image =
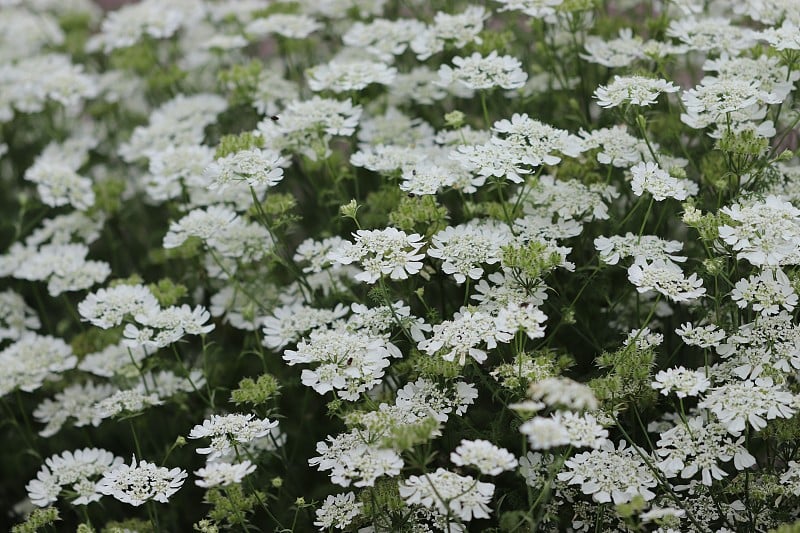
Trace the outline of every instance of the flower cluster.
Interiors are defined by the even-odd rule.
[[[242,530],[375,532],[558,531],[782,531],[800,517],[800,323],[798,311],[800,288],[800,11],[797,0],[614,0],[451,0],[390,2],[386,0],[170,0],[114,1],[0,0],[0,395],[0,490],[13,531],[217,531]]]

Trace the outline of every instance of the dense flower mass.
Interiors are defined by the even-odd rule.
[[[340,531],[344,533],[465,533],[470,531],[787,532],[800,516],[800,115],[800,7],[797,0],[402,0],[0,0],[0,414],[2,519],[14,533],[28,531]]]

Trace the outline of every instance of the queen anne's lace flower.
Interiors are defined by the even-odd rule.
[[[685,262],[686,256],[673,255],[681,250],[683,246],[681,242],[672,240],[665,240],[653,235],[644,235],[638,236],[630,232],[623,235],[614,235],[610,237],[597,237],[594,241],[595,247],[598,251],[601,261],[610,265],[615,265],[622,259],[632,257],[636,260],[640,258],[655,259],[659,258],[676,262]]]
[[[387,275],[392,279],[407,279],[409,275],[417,274],[421,270],[424,254],[417,253],[425,243],[419,234],[409,234],[395,228],[390,227],[382,230],[358,230],[354,235],[355,239],[353,243],[345,242],[337,249],[333,250],[328,254],[328,258],[338,263],[348,265],[357,261],[364,270],[355,276],[357,280],[372,284],[376,282],[383,276]]]
[[[798,302],[798,297],[785,273],[780,269],[773,270],[764,270],[757,275],[751,276],[747,279],[739,279],[730,295],[740,308],[744,308],[751,304],[754,311],[759,312],[763,315],[770,315],[777,314],[782,308],[789,312],[793,311]]]
[[[189,438],[196,439],[210,437],[212,442],[209,447],[196,449],[199,454],[209,455],[209,460],[214,460],[220,458],[232,450],[234,446],[241,446],[253,440],[266,435],[279,424],[268,419],[257,419],[251,414],[232,413],[227,415],[219,415],[213,414],[202,423],[193,427],[189,434]]]
[[[375,336],[362,332],[350,332],[345,330],[318,328],[311,332],[308,337],[298,342],[296,350],[285,350],[283,357],[291,366],[300,363],[312,363],[317,365],[313,370],[305,369],[300,376],[303,384],[322,394],[335,390],[339,397],[352,401],[358,400],[359,396],[379,383],[384,374],[384,369],[390,365],[389,357],[400,357],[400,351],[382,335]]]
[[[364,504],[356,501],[355,493],[350,492],[334,495],[329,495],[316,512],[316,520],[313,524],[321,529],[327,529],[334,527],[341,529],[345,529],[361,512]]]
[[[505,449],[498,447],[488,441],[479,439],[474,441],[462,440],[460,445],[456,449],[450,456],[450,461],[459,466],[475,466],[482,474],[489,475],[497,475],[504,471],[516,469],[518,463],[515,457]]]
[[[481,264],[495,264],[499,262],[502,256],[502,247],[511,241],[512,235],[507,226],[498,224],[474,223],[471,222],[457,226],[450,226],[432,236],[432,243],[427,252],[429,256],[442,260],[442,271],[453,276],[456,282],[460,284],[465,282],[468,277],[474,280],[479,279],[485,274]]]
[[[592,496],[595,502],[602,503],[612,502],[616,505],[629,502],[638,495],[648,502],[657,496],[651,489],[659,483],[640,457],[636,453],[633,447],[627,447],[623,440],[617,450],[610,441],[605,443],[601,449],[580,453],[569,459],[564,464],[566,469],[558,474],[558,479],[572,485],[580,485],[583,493]]]
[[[367,23],[358,21],[353,24],[342,37],[343,44],[361,49],[380,60],[386,62],[392,62],[395,57],[400,55],[407,49],[410,42],[425,30],[425,24],[415,19],[399,19],[395,20],[381,19],[375,19]]]
[[[391,477],[399,474],[404,465],[403,460],[397,452],[391,449],[383,448],[377,444],[366,442],[370,435],[364,435],[362,431],[355,430],[339,435],[317,443],[316,450],[319,455],[308,460],[310,466],[316,466],[321,471],[331,470],[330,476],[332,482],[345,487],[353,484],[357,487],[373,487],[378,477],[387,476]]]
[[[504,330],[505,323],[499,319],[480,311],[463,310],[461,313],[457,313],[453,320],[433,326],[433,334],[431,338],[418,343],[418,348],[431,355],[442,352],[442,358],[448,361],[456,361],[462,366],[466,364],[466,357],[469,356],[479,363],[484,362],[488,356],[487,352],[477,346],[485,345],[486,349],[496,348],[498,343],[509,343],[513,337],[513,332]]]
[[[103,418],[95,408],[96,404],[115,393],[116,389],[112,384],[97,384],[90,381],[83,384],[72,384],[56,394],[52,399],[45,399],[33,411],[34,416],[39,422],[47,424],[39,433],[42,437],[49,437],[55,435],[70,418],[74,418],[73,426],[82,427],[90,424],[97,427]]]
[[[362,110],[360,106],[354,106],[348,99],[343,101],[315,96],[309,100],[296,100],[288,102],[276,121],[268,118],[259,123],[258,128],[264,139],[266,147],[281,152],[301,153],[314,160],[327,157],[330,153],[328,142],[333,135],[349,136],[353,134],[358,123]]]
[[[569,445],[576,448],[587,447],[598,449],[607,441],[608,431],[601,426],[592,415],[587,413],[579,414],[566,411],[557,411],[550,417],[537,416],[525,422],[520,428],[520,432],[528,437],[532,449],[548,449],[553,447]]]
[[[487,89],[495,87],[500,87],[506,89],[514,89],[522,87],[527,79],[527,74],[522,70],[520,61],[510,56],[498,56],[497,51],[492,51],[488,56],[484,57],[477,52],[468,57],[455,57],[452,62],[457,68],[453,68],[448,65],[442,65],[439,70],[440,82],[445,87],[457,82],[470,89]]]
[[[643,293],[653,289],[666,296],[671,300],[677,302],[689,301],[703,296],[707,290],[702,286],[703,280],[697,278],[697,274],[691,274],[690,278],[685,278],[683,273],[679,266],[669,260],[659,259],[649,262],[645,259],[639,259],[628,269],[628,279],[636,287],[638,292]]]
[[[691,49],[706,52],[716,51],[736,55],[754,44],[755,33],[747,28],[733,24],[729,18],[721,17],[698,18],[692,17],[684,17],[671,21],[667,31],[668,36],[677,38]]]
[[[684,398],[688,396],[696,396],[703,392],[710,386],[710,382],[703,371],[699,370],[689,370],[681,366],[680,367],[659,371],[655,377],[655,381],[651,384],[654,389],[658,390],[666,396],[671,392],[675,392],[676,396],[680,398]]]
[[[205,488],[211,488],[215,487],[241,483],[244,477],[255,471],[256,465],[252,464],[248,459],[238,463],[216,462],[208,462],[205,467],[194,472],[198,479],[194,480],[196,485]]]
[[[134,455],[131,465],[122,464],[113,469],[104,471],[103,478],[97,483],[97,491],[103,494],[110,495],[120,501],[134,506],[138,506],[148,501],[153,500],[163,503],[168,503],[170,497],[182,487],[184,481],[187,476],[187,472],[179,468],[169,469],[165,467],[159,467],[144,460],[137,461]]]
[[[646,163],[639,163],[630,169],[632,177],[631,186],[633,193],[637,196],[641,196],[645,191],[651,194],[654,200],[662,201],[668,198],[684,201],[689,195],[696,194],[697,186],[688,180],[680,180],[674,177],[654,163],[648,162]]]
[[[608,41],[596,36],[590,36],[586,39],[585,46],[587,53],[580,56],[587,61],[611,68],[628,66],[636,60],[644,57],[645,55],[641,38],[633,35],[633,31],[628,28],[622,28],[619,32],[619,37]]]
[[[434,509],[441,515],[448,515],[453,514],[464,521],[470,521],[474,518],[488,518],[491,510],[488,505],[494,493],[495,485],[479,481],[469,476],[461,476],[440,467],[434,472],[419,476],[411,476],[399,485],[400,496],[410,505],[417,504]]]
[[[726,336],[725,331],[720,329],[715,325],[698,326],[696,327],[687,322],[677,329],[676,333],[681,337],[685,344],[692,346],[697,346],[701,348],[708,348],[717,346]]]
[[[45,464],[37,474],[37,478],[29,482],[26,488],[33,503],[38,506],[43,507],[56,501],[59,494],[66,488],[78,496],[69,501],[73,505],[84,505],[99,500],[102,494],[99,488],[98,478],[107,471],[114,469],[123,463],[123,459],[103,449],[93,448],[86,448],[54,455],[45,460]]]
[[[211,181],[210,189],[222,189],[233,182],[243,182],[252,187],[266,186],[271,187],[280,182],[283,177],[283,168],[289,162],[277,152],[272,150],[254,148],[237,152],[216,160],[206,169],[205,174]]]
[[[640,106],[649,106],[655,103],[658,96],[662,93],[676,93],[680,88],[665,80],[637,76],[629,76],[623,77],[615,76],[613,82],[606,86],[601,86],[595,91],[595,95],[598,100],[598,105],[605,108],[617,107],[626,104]]]
[[[203,306],[197,306],[193,309],[186,305],[148,310],[134,317],[136,324],[127,324],[123,331],[126,346],[150,348],[162,348],[176,342],[185,335],[202,335],[212,331],[216,326],[212,323],[206,323],[210,318],[210,314]]]
[[[744,446],[744,436],[731,438],[724,425],[701,416],[695,416],[662,432],[655,451],[660,460],[656,465],[669,478],[679,475],[684,479],[690,479],[700,471],[702,484],[709,486],[716,480],[723,479],[727,474],[719,465],[734,460],[734,465],[737,470],[743,470],[752,466],[757,462]]]
[[[681,114],[681,120],[690,127],[699,129],[718,122],[739,122],[762,119],[766,112],[765,104],[772,104],[781,103],[783,99],[778,95],[762,89],[759,81],[755,80],[737,78],[721,79],[711,77],[703,79],[700,85],[683,93],[682,99],[686,108],[686,113]]]
[[[159,307],[158,302],[150,290],[142,285],[118,285],[114,287],[100,289],[95,293],[90,293],[78,306],[78,310],[82,318],[99,327],[107,329],[120,324],[126,316],[132,316],[145,313]]]
[[[766,41],[778,51],[785,50],[800,50],[800,28],[797,24],[789,20],[785,20],[780,28],[767,28],[758,33],[758,37]]]
[[[565,0],[494,0],[503,5],[498,11],[519,11],[531,17],[538,18],[546,18],[555,14],[558,8]]]
[[[528,394],[532,400],[540,400],[550,407],[564,407],[568,409],[577,411],[586,410],[592,411],[598,409],[598,402],[591,388],[584,384],[565,377],[550,377],[530,384]]]
[[[719,237],[735,251],[738,258],[745,259],[755,266],[794,264],[800,262],[800,256],[797,251],[800,240],[800,210],[774,195],[770,195],[762,201],[755,201],[721,208],[721,213],[731,218],[733,222],[719,226]]]
[[[462,13],[452,14],[440,11],[435,14],[433,24],[424,31],[418,33],[410,43],[411,48],[416,54],[418,59],[422,61],[443,50],[447,44],[455,48],[461,48],[471,42],[481,43],[482,41],[479,35],[483,28],[484,21],[490,17],[483,6],[470,6]]]
[[[308,85],[311,90],[317,92],[327,90],[337,93],[360,90],[366,88],[369,84],[391,85],[397,73],[397,69],[380,62],[347,60],[348,61],[338,61],[334,60],[328,63],[311,68],[307,73]]]
[[[73,353],[71,347],[62,340],[48,335],[42,336],[32,332],[24,333],[15,343],[0,351],[0,366],[3,370],[0,374],[0,397],[16,389],[31,392],[39,388],[45,380],[57,378],[58,374],[75,367],[77,363],[77,358]]]
[[[748,422],[756,432],[766,428],[767,420],[778,418],[790,418],[796,411],[797,400],[794,394],[773,382],[772,378],[764,377],[752,381],[748,380],[726,384],[712,389],[697,406],[710,409],[732,435],[738,435],[744,430]]]
[[[0,293],[0,341],[7,340],[15,340],[21,337],[24,332],[39,329],[41,325],[40,321],[35,311],[27,305],[24,299],[13,290],[9,289]]]
[[[245,34],[254,40],[264,38],[271,34],[276,34],[287,38],[298,39],[304,39],[324,26],[315,19],[305,14],[276,13],[264,18],[255,18],[247,24],[244,30]]]
[[[321,326],[327,325],[347,314],[347,308],[339,304],[333,309],[316,309],[298,302],[274,309],[272,315],[262,318],[264,337],[261,344],[272,349],[281,349],[291,343],[300,339],[302,335]]]

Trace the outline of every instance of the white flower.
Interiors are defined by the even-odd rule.
[[[355,239],[353,243],[345,242],[337,249],[331,251],[328,255],[328,259],[341,264],[348,265],[354,262],[359,262],[364,271],[355,276],[357,280],[372,284],[376,282],[383,276],[387,275],[392,279],[407,279],[409,275],[417,274],[422,268],[423,254],[418,253],[424,242],[419,234],[409,234],[395,228],[389,227],[382,230],[358,230],[354,235]]]
[[[735,78],[723,79],[712,77],[707,77],[702,80],[700,85],[683,93],[682,98],[687,112],[681,114],[681,121],[693,128],[700,129],[715,123],[739,122],[764,119],[766,111],[766,104],[777,104],[783,101],[781,95],[764,90],[759,81],[755,80]]]
[[[661,459],[656,464],[666,477],[672,478],[678,475],[683,479],[690,479],[700,471],[702,485],[711,486],[715,480],[720,480],[728,475],[719,465],[732,460],[737,470],[744,470],[756,464],[756,459],[746,450],[744,436],[732,437],[727,431],[724,424],[710,420],[703,416],[693,416],[661,432],[655,453]]]
[[[185,335],[203,335],[213,330],[215,325],[206,323],[210,318],[210,313],[204,307],[199,305],[192,309],[186,303],[181,306],[171,306],[167,308],[149,309],[144,312],[134,316],[135,324],[128,323],[123,331],[125,345],[130,347],[161,348],[169,345],[179,340]]]
[[[198,5],[192,2],[178,2],[165,6],[156,0],[146,0],[140,3],[125,5],[119,9],[109,12],[103,20],[100,34],[91,41],[89,46],[91,50],[96,50],[102,47],[103,51],[108,53],[118,48],[130,47],[146,36],[158,39],[169,38],[183,26],[197,22],[204,14],[204,10],[197,9]]]
[[[291,365],[302,363],[319,363],[313,370],[305,369],[301,375],[302,382],[320,394],[335,390],[338,396],[349,401],[356,401],[359,396],[379,383],[384,374],[384,369],[390,365],[389,358],[402,356],[399,350],[383,335],[371,335],[363,331],[353,332],[341,329],[331,329],[319,328],[312,331],[309,336],[298,342],[296,350],[286,350],[282,358]]]
[[[283,179],[283,167],[289,163],[275,150],[253,148],[236,152],[216,160],[205,170],[206,177],[212,181],[208,189],[223,189],[232,182],[245,182],[252,187],[273,187]]]
[[[509,343],[513,337],[513,332],[501,329],[506,325],[490,315],[480,311],[465,310],[456,314],[452,320],[433,326],[433,334],[431,338],[418,343],[418,348],[432,356],[442,350],[442,358],[447,361],[456,361],[462,366],[466,364],[466,357],[471,356],[478,364],[484,362],[488,356],[487,352],[477,346],[485,345],[486,349],[495,349],[498,343]]]
[[[655,375],[655,381],[651,383],[652,388],[659,390],[665,396],[671,392],[675,392],[678,398],[692,397],[697,396],[704,391],[710,386],[710,382],[703,371],[697,370],[689,370],[681,366],[660,371]]]
[[[642,163],[637,164],[630,169],[632,175],[631,186],[633,193],[637,196],[641,196],[645,191],[651,194],[654,200],[661,201],[667,198],[673,198],[677,200],[685,200],[688,196],[697,192],[697,186],[688,180],[680,180],[671,176],[668,172],[662,169],[655,163],[650,162]]]
[[[425,30],[425,24],[415,19],[403,19],[391,20],[378,18],[367,23],[356,21],[342,37],[343,43],[348,46],[361,49],[380,60],[386,62],[392,62],[395,57],[400,55],[407,49],[410,42]]]
[[[169,146],[192,145],[200,145],[205,137],[204,128],[216,120],[217,115],[227,108],[227,99],[216,94],[200,93],[189,96],[181,94],[163,104],[151,113],[149,123],[144,126],[137,126],[128,141],[119,146],[119,155],[127,162],[133,162],[162,151]]]
[[[164,404],[157,393],[147,393],[142,386],[142,389],[136,388],[132,389],[120,390],[101,400],[95,403],[92,408],[93,412],[93,416],[100,420],[114,417],[122,413],[127,414],[138,413],[149,407]]]
[[[612,502],[616,505],[629,502],[636,496],[640,496],[647,502],[657,497],[650,489],[656,487],[658,482],[644,462],[635,451],[633,447],[627,447],[623,440],[617,450],[610,441],[605,443],[601,449],[580,453],[569,459],[564,464],[566,470],[558,474],[558,480],[566,482],[571,485],[580,485],[583,493],[591,496],[598,503],[607,503]]]
[[[751,276],[747,279],[741,279],[737,281],[731,295],[732,300],[736,302],[739,308],[745,308],[750,303],[754,311],[759,312],[763,315],[773,315],[778,313],[781,307],[789,312],[793,311],[798,302],[798,297],[785,273],[780,268],[773,270],[765,269],[757,275]]]
[[[271,429],[276,428],[279,422],[266,419],[257,419],[251,414],[232,413],[227,415],[219,415],[213,414],[202,423],[193,427],[189,434],[189,438],[196,439],[210,437],[212,442],[209,447],[197,449],[197,453],[207,455],[212,461],[221,457],[230,451],[235,446],[240,446],[260,437],[267,435]]]
[[[499,12],[508,11],[519,11],[531,17],[547,19],[556,13],[558,8],[565,0],[494,0],[502,5]]]
[[[350,492],[334,495],[329,495],[323,503],[320,508],[316,510],[316,520],[313,524],[321,529],[328,529],[332,527],[339,529],[345,529],[353,520],[356,516],[360,515],[364,504],[356,501],[355,493]]]
[[[681,242],[672,240],[668,241],[652,235],[644,235],[638,236],[629,232],[624,235],[614,235],[610,237],[597,237],[594,241],[595,248],[599,251],[600,260],[609,265],[615,265],[621,260],[629,257],[654,259],[661,258],[676,262],[682,262],[686,260],[685,256],[672,255],[681,250],[683,246]]]
[[[800,463],[793,461],[789,461],[787,464],[788,468],[781,476],[780,481],[783,486],[791,493],[796,496],[800,495]]]
[[[475,518],[488,518],[491,511],[488,505],[494,493],[494,484],[477,481],[469,476],[461,476],[439,467],[435,472],[429,473],[422,476],[411,476],[399,485],[400,495],[408,505],[418,504],[435,510],[441,515],[454,515],[464,521],[469,521]]]
[[[757,34],[759,38],[765,40],[778,51],[785,50],[800,50],[800,29],[797,24],[789,20],[785,20],[780,28],[767,28]]]
[[[685,278],[683,273],[679,266],[669,260],[659,259],[650,262],[642,258],[637,258],[636,262],[628,268],[628,279],[636,287],[638,292],[643,293],[653,289],[666,296],[672,301],[679,302],[692,300],[702,296],[706,293],[702,279],[698,279],[696,274],[691,274],[690,278]]]
[[[595,92],[595,96],[598,100],[598,105],[605,108],[611,108],[626,104],[640,106],[649,106],[655,103],[657,98],[662,92],[671,93],[677,92],[680,88],[663,79],[656,79],[639,76],[629,76],[623,77],[615,76],[613,82],[606,86],[600,86]]]
[[[40,507],[45,507],[56,501],[62,488],[58,481],[57,476],[53,475],[45,465],[37,473],[37,477],[29,482],[25,487],[28,493],[28,496],[33,504]]]
[[[93,183],[91,179],[81,176],[70,166],[61,162],[53,162],[46,160],[37,160],[25,173],[25,179],[37,184],[37,190],[43,203],[55,207],[66,205],[70,205],[76,209],[84,211],[88,209],[94,204],[95,196],[92,187]]]
[[[767,424],[766,420],[771,420],[777,418],[790,418],[796,411],[797,400],[794,394],[778,385],[774,384],[772,378],[766,377],[752,381],[748,380],[726,384],[712,389],[697,406],[710,409],[726,427],[729,433],[737,435],[744,431],[746,423],[750,424],[756,432],[765,428]]]
[[[79,369],[102,377],[111,378],[118,374],[132,373],[139,374],[136,366],[147,357],[148,353],[143,347],[130,347],[125,345],[123,341],[119,343],[110,345],[98,352],[86,354],[78,365]]]
[[[53,399],[45,399],[34,409],[33,415],[39,422],[47,424],[39,433],[42,437],[50,437],[57,433],[69,418],[74,418],[73,426],[78,427],[89,425],[98,426],[102,419],[94,407],[100,401],[114,394],[116,388],[110,384],[96,384],[90,381],[83,384],[77,383],[70,385],[60,392],[56,393]]]
[[[507,89],[514,89],[522,87],[527,79],[527,74],[522,70],[520,61],[510,56],[498,56],[497,52],[493,50],[488,56],[484,57],[479,53],[475,52],[470,57],[455,57],[452,61],[457,68],[453,68],[448,65],[442,65],[439,70],[440,84],[447,87],[457,82],[470,89],[486,89],[496,87]]]
[[[633,342],[638,350],[648,350],[661,345],[664,339],[663,334],[652,332],[649,327],[646,327],[641,329],[635,328],[630,331],[623,343],[625,346],[629,346]]]
[[[257,125],[267,148],[281,152],[301,153],[314,160],[327,157],[331,154],[328,144],[331,136],[336,135],[348,136],[353,134],[358,123],[362,110],[360,106],[354,106],[350,100],[336,100],[315,96],[307,101],[294,100],[287,103],[276,121],[268,117]]]
[[[397,73],[397,69],[380,62],[347,60],[348,61],[339,61],[333,60],[328,63],[311,68],[307,73],[308,85],[311,90],[317,92],[327,90],[337,93],[361,90],[374,83],[382,85],[391,85]]]
[[[566,377],[550,377],[530,384],[528,393],[532,400],[540,400],[550,407],[563,406],[573,411],[588,410],[592,411],[598,409],[598,403],[593,391],[589,386]]]
[[[405,464],[397,452],[391,449],[381,448],[379,444],[368,443],[367,440],[372,440],[370,435],[357,429],[339,435],[317,443],[316,450],[319,455],[308,460],[309,466],[316,466],[321,471],[331,470],[330,477],[332,482],[341,486],[347,487],[353,484],[357,487],[372,487],[378,477],[387,476],[397,476]]]
[[[611,68],[628,66],[636,60],[646,56],[641,38],[633,35],[632,29],[626,28],[621,28],[617,39],[605,40],[596,36],[588,36],[585,42],[585,48],[587,53],[580,56],[587,61]]]
[[[446,45],[456,48],[461,48],[470,42],[481,43],[480,33],[483,29],[483,23],[490,15],[483,6],[468,6],[463,13],[452,14],[440,11],[435,14],[433,24],[425,31],[418,32],[409,45],[416,54],[418,60],[423,61],[432,55],[444,50]]]
[[[566,411],[557,411],[550,417],[543,417],[537,416],[526,422],[520,427],[520,432],[528,436],[530,444],[533,449],[548,449],[554,447],[569,445],[576,448],[587,447],[598,449],[607,442],[608,431],[601,426],[592,415],[587,413],[579,414]]]
[[[32,392],[40,387],[45,380],[51,380],[57,378],[60,373],[75,367],[77,363],[77,358],[73,353],[71,347],[61,339],[50,336],[42,336],[32,332],[26,332],[14,343],[8,346],[0,352],[0,367],[2,371],[0,375],[0,397],[19,388],[26,392]]]
[[[601,148],[597,154],[597,161],[603,164],[610,164],[616,167],[625,168],[647,159],[649,155],[649,150],[645,142],[629,134],[625,126],[615,126],[611,128],[603,128],[590,132],[581,131],[587,149]]]
[[[124,460],[105,450],[94,448],[86,448],[54,455],[46,459],[45,463],[37,474],[37,478],[28,483],[26,488],[33,503],[39,506],[44,507],[57,500],[58,494],[65,488],[76,493],[77,497],[71,500],[71,505],[84,505],[100,499],[102,495],[96,491],[96,481],[102,473],[121,464]]]
[[[204,488],[209,488],[241,483],[244,477],[255,471],[256,467],[249,460],[245,460],[239,463],[215,462],[208,462],[205,467],[193,472],[198,478],[195,482],[196,485]]]
[[[101,289],[94,293],[90,293],[78,306],[78,310],[82,318],[101,328],[106,329],[121,324],[125,317],[144,313],[150,310],[158,308],[159,304],[155,297],[149,289],[142,285],[118,285],[114,287]]]
[[[734,55],[752,46],[755,40],[753,31],[742,26],[733,24],[729,18],[721,17],[696,18],[692,17],[682,17],[671,21],[667,31],[668,36],[677,38],[691,49],[706,52],[723,52]]]
[[[265,18],[255,18],[246,25],[244,32],[253,40],[262,39],[273,33],[287,38],[298,39],[305,39],[314,32],[324,27],[316,19],[304,14],[279,13],[274,13]]]
[[[507,225],[469,222],[456,226],[449,226],[433,235],[431,244],[427,252],[429,256],[442,260],[442,271],[446,274],[452,275],[458,284],[464,283],[468,277],[474,280],[480,279],[484,274],[483,264],[497,264],[502,258],[502,247],[510,243],[513,236]]]
[[[169,469],[165,467],[159,467],[142,459],[138,464],[134,455],[131,465],[122,464],[111,470],[105,471],[102,478],[97,485],[97,491],[103,494],[110,495],[120,501],[134,506],[138,506],[150,500],[154,500],[163,503],[168,503],[170,497],[182,487],[184,481],[187,476],[187,472],[179,468]]]
[[[489,475],[497,475],[504,471],[512,470],[516,468],[518,463],[515,457],[505,449],[498,447],[488,441],[479,439],[477,440],[462,440],[460,445],[450,454],[450,459],[455,465],[462,466],[468,465],[476,467],[482,474]]]
[[[770,195],[762,201],[758,201],[721,208],[720,212],[732,219],[731,225],[726,224],[719,227],[719,238],[730,246],[740,259],[745,259],[755,266],[776,266],[784,264],[800,263],[800,258],[797,253],[798,245],[800,241],[800,211],[790,203],[782,200],[776,196]]]
[[[541,417],[537,416],[525,422],[520,428],[520,432],[528,436],[529,442],[532,449],[541,450],[548,449],[569,444],[570,439],[566,429],[560,421],[551,417]]]
[[[16,340],[26,331],[39,329],[41,325],[40,321],[34,309],[28,306],[23,298],[13,290],[10,289],[0,292],[0,341],[7,340]]]
[[[701,348],[708,348],[716,346],[726,337],[726,331],[719,329],[716,325],[698,326],[696,327],[687,322],[674,331],[681,337],[684,343],[691,346],[697,346]]]
[[[272,315],[261,319],[264,337],[261,344],[272,349],[281,349],[289,344],[298,340],[306,333],[321,326],[326,325],[347,314],[347,308],[340,304],[333,309],[318,309],[307,306],[299,302],[273,309]]]

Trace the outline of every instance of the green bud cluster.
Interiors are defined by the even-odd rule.
[[[245,403],[256,405],[261,405],[278,396],[281,388],[278,380],[272,374],[264,374],[258,377],[256,381],[250,378],[242,379],[239,383],[239,388],[231,391],[231,401],[238,405]]]

